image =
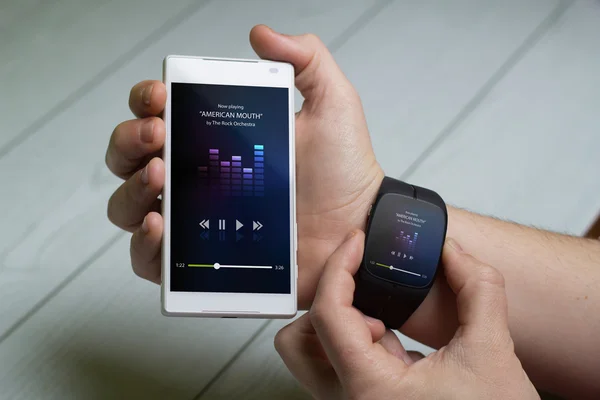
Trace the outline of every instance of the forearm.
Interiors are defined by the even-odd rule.
[[[600,270],[600,241],[572,237],[542,231],[478,215],[449,207],[448,237],[456,239],[466,252],[501,271],[505,278],[509,304],[510,327],[518,355],[533,382],[541,388],[561,394],[582,397],[591,393],[600,393]],[[445,284],[442,275],[424,303],[403,328],[402,332],[433,347],[444,345],[452,336],[456,327],[455,305],[452,293]]]

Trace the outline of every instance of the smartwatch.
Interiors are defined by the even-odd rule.
[[[447,211],[445,203],[441,197],[433,191],[406,183],[386,176],[382,182],[379,192],[368,213],[368,217],[363,261],[355,277],[355,291],[353,305],[366,315],[379,319],[390,329],[399,329],[421,304],[432,286],[440,267],[442,250],[446,236],[447,224]]]

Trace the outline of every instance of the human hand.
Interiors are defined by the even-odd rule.
[[[368,209],[375,197],[384,174],[375,158],[359,97],[321,41],[313,35],[287,36],[276,33],[264,26],[257,26],[249,33],[252,46],[260,58],[289,62],[295,67],[296,85],[305,99],[301,110],[296,116],[297,204],[299,277],[298,282],[298,302],[302,309],[310,306],[326,260],[352,229],[364,229]],[[130,108],[138,118],[118,124],[113,133],[107,151],[106,162],[111,171],[126,180],[109,199],[108,218],[120,228],[133,232],[131,243],[131,260],[135,274],[160,284],[161,244],[163,225],[158,197],[164,184],[164,164],[159,155],[165,140],[165,123],[158,117],[166,105],[166,88],[160,81],[142,81],[132,88],[129,101]]]
[[[357,232],[334,252],[327,262],[310,311],[280,331],[275,338],[275,347],[294,376],[318,399],[540,399],[516,356],[508,327],[507,303],[503,277],[497,270],[480,262],[462,251],[456,242],[448,240],[443,250],[443,261],[449,286],[456,295],[459,323],[459,327],[451,341],[444,347],[424,358],[408,354],[394,333],[386,329],[381,322],[365,316],[352,306],[354,287],[353,275],[357,272],[363,252],[364,234]]]

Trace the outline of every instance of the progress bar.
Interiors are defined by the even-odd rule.
[[[375,265],[382,267],[387,268],[394,271],[397,271],[412,275],[420,277],[423,275],[409,271],[404,270],[396,267],[390,266],[392,265],[387,265],[379,263],[375,263]]]
[[[274,267],[272,266],[267,266],[245,265],[225,265],[217,263],[213,263],[215,264],[187,264],[188,267],[209,268],[219,269],[222,268],[230,268],[251,269],[271,269]]]

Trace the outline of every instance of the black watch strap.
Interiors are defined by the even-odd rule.
[[[416,196],[416,191],[414,186],[405,182],[385,176],[380,186],[379,194],[386,193],[395,193],[405,195],[405,196],[415,198]]]
[[[379,193],[394,193],[401,194],[405,196],[419,199],[436,205],[445,210],[446,206],[442,198],[436,193],[428,189],[421,187],[412,185],[386,176],[383,180],[380,187]]]
[[[399,329],[421,304],[429,292],[429,288],[413,288],[397,284],[380,279],[370,274],[362,265],[355,277],[354,306],[365,314],[381,320],[389,329]],[[386,176],[382,182],[379,193],[395,193],[414,198],[418,198],[446,209],[445,203],[438,194],[430,190],[412,185]]]
[[[408,319],[420,305],[427,295],[428,290],[405,287],[401,287],[374,277],[368,273],[365,269],[361,268],[357,274],[355,281],[354,306],[365,314],[381,320],[389,329],[399,329]]]

